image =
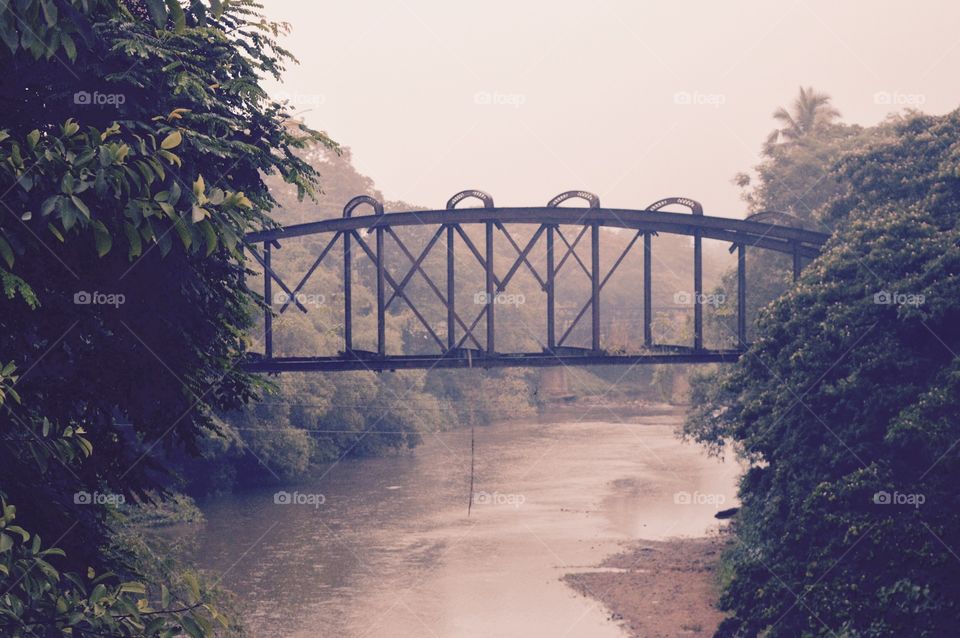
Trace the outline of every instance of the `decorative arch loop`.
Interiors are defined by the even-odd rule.
[[[690,198],[682,197],[669,197],[660,200],[648,206],[646,210],[655,211],[660,210],[670,205],[678,205],[683,206],[691,210],[692,214],[702,216],[703,214],[703,207],[699,202]]]
[[[367,204],[372,207],[375,215],[384,215],[383,203],[372,197],[367,195],[359,195],[348,201],[343,210],[343,217],[348,218],[352,216],[354,209],[363,204]]]
[[[457,193],[450,198],[445,206],[447,210],[454,210],[458,204],[465,199],[474,198],[483,202],[483,208],[494,208],[494,201],[491,195],[483,191],[474,189],[468,189]]]
[[[561,203],[570,199],[581,199],[587,201],[589,205],[588,208],[595,209],[600,207],[600,198],[595,194],[587,191],[579,190],[570,190],[562,193],[554,197],[547,203],[546,207],[557,207]]]

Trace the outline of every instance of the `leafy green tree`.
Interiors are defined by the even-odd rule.
[[[236,408],[255,397],[260,383],[237,366],[249,345],[245,334],[260,299],[246,285],[248,262],[242,242],[245,233],[273,224],[268,215],[274,203],[263,177],[277,173],[303,197],[317,189],[317,174],[296,152],[311,143],[334,147],[326,135],[290,121],[282,106],[269,99],[259,84],[266,77],[278,77],[291,58],[274,40],[288,28],[263,18],[258,4],[249,0],[129,0],[19,0],[0,4],[0,69],[3,73],[0,164],[0,354],[23,372],[5,392],[20,399],[0,406],[0,489],[32,537],[55,538],[65,553],[55,558],[68,571],[129,571],[130,566],[110,564],[101,551],[110,534],[111,508],[79,501],[76,494],[100,492],[136,500],[167,484],[165,453],[178,448],[194,453],[217,426],[213,414]],[[98,582],[89,593],[74,589],[78,607],[70,612],[95,629],[103,592]],[[55,591],[42,585],[25,591],[23,604],[32,610]],[[0,600],[0,616],[22,618],[13,599]],[[107,607],[129,607],[130,600],[112,589]],[[103,625],[106,635],[128,635],[125,630]],[[207,633],[184,622],[181,633]]]
[[[843,159],[833,173],[845,190],[822,211],[827,218],[844,221],[822,255],[791,290],[762,313],[757,340],[721,383],[701,392],[685,432],[719,452],[730,442],[751,464],[740,485],[742,507],[734,524],[736,543],[726,558],[732,574],[722,596],[722,607],[733,614],[718,631],[721,636],[944,636],[952,634],[960,606],[955,560],[960,534],[960,511],[956,506],[956,485],[960,477],[960,357],[960,176],[956,168],[960,150],[960,115],[911,117],[894,128],[891,138]]]

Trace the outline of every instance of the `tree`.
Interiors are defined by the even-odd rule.
[[[256,396],[260,382],[237,366],[249,346],[245,333],[261,300],[245,283],[250,261],[243,253],[244,233],[274,224],[268,215],[274,203],[263,177],[276,172],[303,197],[317,189],[317,173],[295,153],[308,144],[334,145],[324,134],[290,122],[283,106],[270,100],[259,84],[265,76],[277,77],[292,57],[274,41],[288,27],[262,18],[259,5],[249,0],[167,0],[21,0],[0,5],[0,63],[2,69],[0,151],[0,354],[22,372],[10,387],[21,400],[0,406],[0,489],[30,533],[60,539],[60,565],[78,572],[91,565],[97,573],[113,567],[127,575],[131,566],[110,564],[100,551],[110,533],[111,508],[83,502],[76,494],[103,493],[138,500],[166,482],[162,452],[177,448],[195,451],[205,434],[216,430],[214,413],[239,407]],[[65,456],[62,438],[68,434],[83,452]],[[0,615],[17,614],[5,598]]]
[[[816,91],[811,87],[805,88],[801,86],[798,95],[793,104],[793,113],[782,107],[774,111],[773,116],[781,125],[767,137],[765,150],[766,154],[772,154],[779,141],[794,142],[800,141],[808,135],[817,130],[833,123],[840,116],[840,112],[831,105],[831,99],[829,95]]]
[[[755,343],[719,384],[703,392],[685,427],[687,434],[719,451],[729,443],[751,464],[740,484],[742,507],[734,524],[736,542],[726,557],[730,575],[720,602],[732,615],[719,630],[721,636],[949,636],[960,608],[954,561],[960,526],[955,487],[960,476],[960,356],[960,179],[955,168],[960,146],[960,111],[941,117],[915,117],[898,124],[890,139],[844,157],[833,172],[845,189],[821,213],[843,223],[824,251],[792,289],[762,313]]]

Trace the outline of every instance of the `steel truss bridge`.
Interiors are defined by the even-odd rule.
[[[497,207],[489,194],[475,189],[454,194],[443,210],[385,212],[380,202],[363,194],[345,205],[342,217],[249,233],[244,245],[264,270],[264,353],[253,355],[244,367],[255,372],[321,371],[564,366],[620,364],[732,362],[746,349],[746,248],[772,250],[792,256],[793,275],[796,280],[804,263],[816,257],[829,236],[802,228],[795,218],[781,212],[763,212],[742,220],[704,215],[701,204],[689,198],[669,197],[640,210],[603,208],[597,196],[585,191],[566,191],[540,207]],[[664,233],[693,237],[693,293],[696,300],[703,299],[702,239],[730,242],[730,252],[737,252],[737,348],[705,349],[703,338],[703,303],[694,303],[694,342],[688,346],[655,344],[652,332],[652,236]],[[343,349],[335,356],[275,357],[273,349],[273,318],[293,308],[307,312],[298,295],[326,258],[342,260]],[[600,297],[605,284],[632,249],[643,252],[643,349],[634,355],[605,352],[601,338]],[[531,272],[546,295],[546,344],[540,352],[498,352],[495,299],[523,267]],[[376,270],[377,351],[356,350],[353,343],[353,267],[357,257],[370,259]],[[388,355],[385,333],[386,312],[397,299],[405,301],[437,346],[434,354]],[[571,325],[558,337],[555,285],[562,267],[580,267],[590,280],[590,296]],[[273,254],[287,239],[318,235],[323,246],[309,270],[292,287],[272,267]],[[467,250],[484,274],[486,302],[475,318],[464,313],[476,304],[457,305],[455,250]],[[446,311],[445,339],[438,335],[407,293],[407,285],[419,273]],[[601,227],[634,230],[631,241],[605,274],[600,265]],[[393,229],[407,226],[425,226],[435,230],[425,248],[416,256]],[[422,266],[433,249],[446,250],[445,290],[430,277]],[[494,264],[494,239],[499,232],[518,254],[501,277]],[[383,243],[388,235],[395,241],[409,267],[403,277],[391,276]],[[591,328],[591,348],[564,346],[573,328],[589,312]],[[535,269],[528,255],[540,241],[546,242],[546,270]],[[507,227],[523,226],[533,231],[524,246],[519,245]],[[470,225],[484,230],[484,241],[476,243],[464,229]],[[585,237],[590,250],[587,264],[575,251]],[[285,293],[283,303],[274,303],[275,285]],[[583,200],[585,207],[560,206],[566,200]],[[562,232],[560,226],[580,228],[571,238]],[[457,207],[466,200],[479,200],[481,207]],[[361,206],[371,209],[369,214],[353,216]],[[684,207],[688,212],[667,212],[666,207]]]

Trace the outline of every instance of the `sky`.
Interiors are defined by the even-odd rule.
[[[771,114],[777,106],[789,106],[802,84],[829,93],[846,122],[870,125],[907,106],[940,115],[960,106],[960,3],[954,1],[876,2],[815,1],[745,2],[494,0],[467,3],[448,0],[399,0],[332,2],[305,0],[263,0],[268,18],[291,23],[292,32],[281,41],[300,61],[287,69],[283,83],[266,83],[272,96],[289,100],[294,111],[351,150],[355,167],[373,179],[386,198],[439,209],[452,194],[471,187],[488,191],[499,205],[536,206],[565,190],[584,189],[598,194],[604,207],[641,208],[665,196],[687,196],[702,201],[706,214],[741,218],[746,210],[732,176],[757,164],[762,141],[775,126]]]

